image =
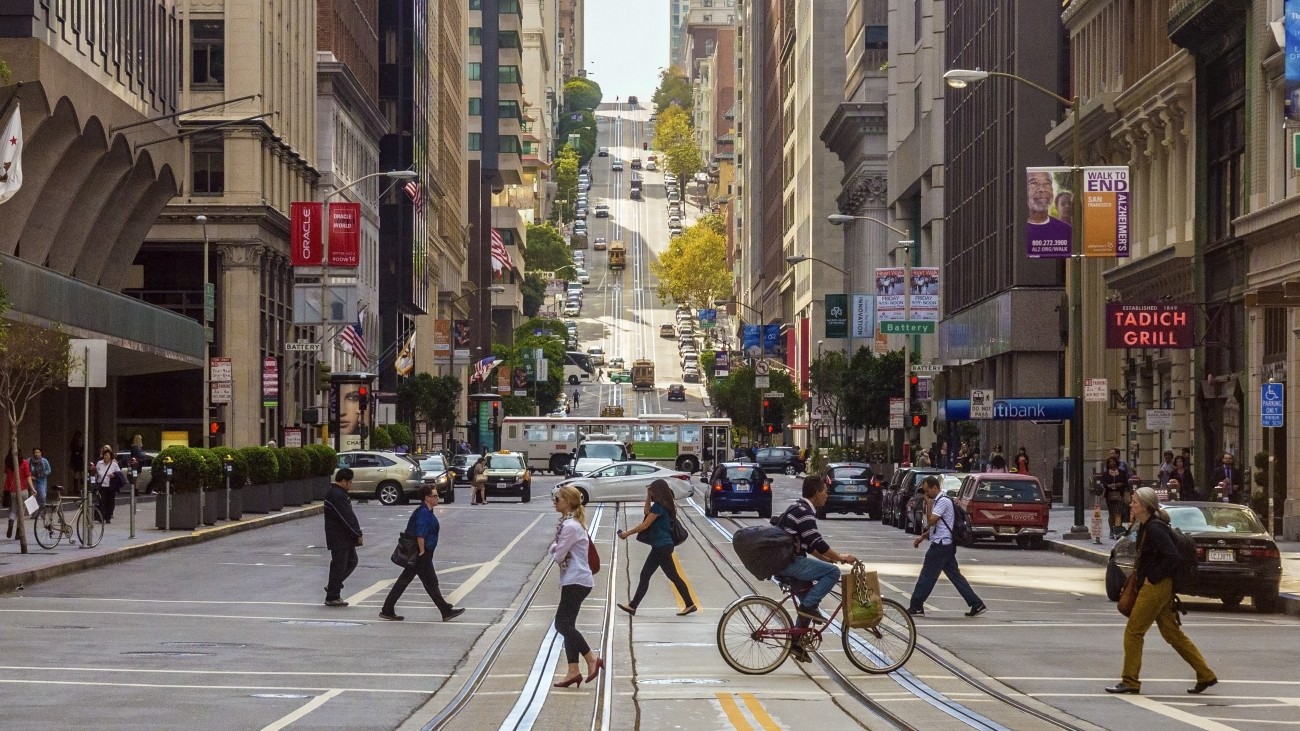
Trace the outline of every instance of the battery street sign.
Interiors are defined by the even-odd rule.
[[[884,320],[879,322],[881,334],[931,334],[935,333],[935,321],[904,321],[900,320],[894,321],[888,320]]]
[[[319,352],[321,349],[321,344],[318,342],[302,341],[295,341],[297,342],[286,343],[285,348],[286,352]]]
[[[1285,385],[1281,383],[1263,383],[1261,387],[1261,426],[1268,428],[1279,428],[1284,426],[1284,400]]]
[[[940,364],[916,364],[911,367],[911,372],[918,374],[933,374],[942,373],[944,366]]]

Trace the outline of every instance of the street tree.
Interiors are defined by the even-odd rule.
[[[663,152],[666,159],[665,167],[666,171],[673,173],[684,186],[702,167],[700,152],[695,140],[692,122],[689,113],[679,106],[670,106],[659,116],[655,126],[654,147]]]
[[[693,89],[690,81],[681,69],[671,65],[660,73],[660,84],[653,97],[656,113],[660,118],[670,106],[676,106],[686,111],[689,116],[693,106]]]
[[[455,424],[462,384],[452,375],[434,376],[427,372],[420,372],[411,377],[399,379],[397,390],[398,419],[410,426],[421,420],[427,422],[430,432],[447,434],[448,438]]]
[[[787,419],[802,407],[802,400],[792,379],[785,371],[773,370],[769,376],[770,387],[765,389],[755,389],[755,373],[752,365],[732,365],[729,376],[719,379],[709,379],[706,389],[715,408],[732,420],[734,426],[754,438],[763,433],[761,405],[764,392],[781,392],[779,400]]]
[[[527,317],[536,317],[545,301],[546,282],[538,272],[529,271],[525,275],[521,288],[523,313]]]
[[[887,429],[889,425],[889,399],[902,397],[904,372],[902,351],[891,351],[878,357],[872,348],[861,347],[854,353],[849,365],[847,386],[848,400],[841,413],[844,424],[852,428],[873,429]]]
[[[527,227],[525,252],[527,264],[530,271],[546,271],[557,272],[557,278],[569,279],[575,276],[572,269],[561,271],[566,267],[572,267],[573,263],[572,251],[556,228],[550,225],[539,225],[529,224]]]
[[[566,144],[561,147],[554,160],[555,176],[558,198],[566,203],[560,207],[560,222],[570,222],[573,218],[573,206],[576,200],[579,163],[577,152]]]
[[[559,139],[569,143],[571,134],[577,134],[579,138],[579,144],[577,150],[580,161],[584,162],[589,161],[596,151],[597,123],[594,113],[589,110],[579,110],[566,113],[560,118],[559,133]]]
[[[493,345],[493,355],[504,365],[512,368],[524,368],[524,351],[541,348],[548,363],[548,376],[546,381],[529,385],[529,395],[525,397],[511,397],[503,400],[503,407],[507,415],[520,415],[525,416],[553,411],[558,404],[563,388],[563,366],[565,359],[567,331],[561,320],[541,318],[530,318],[514,331],[514,343],[510,345],[498,343]],[[489,379],[489,387],[494,383]]]
[[[712,307],[715,299],[730,296],[732,289],[733,275],[726,265],[726,239],[707,225],[696,224],[688,228],[679,236],[670,241],[667,251],[656,261],[651,263],[651,270],[659,280],[657,294],[663,303],[676,302],[702,308]]]
[[[69,339],[63,332],[20,323],[9,323],[0,328],[0,406],[7,421],[10,437],[10,452],[16,457],[19,452],[19,427],[23,423],[29,404],[46,390],[66,384],[74,360],[69,351]],[[27,553],[28,547],[23,510],[19,506],[16,527],[21,553]],[[7,301],[0,301],[0,313],[7,309]],[[78,359],[78,367],[83,367],[83,356]],[[19,492],[13,499],[21,499]]]
[[[851,402],[854,395],[850,389],[851,381],[849,357],[839,351],[828,351],[811,361],[809,368],[809,389],[814,405],[821,410],[821,423],[828,426],[831,434],[843,436],[842,408]]]
[[[589,78],[579,77],[572,77],[565,82],[563,89],[565,112],[594,111],[601,102],[603,94],[599,84]]]

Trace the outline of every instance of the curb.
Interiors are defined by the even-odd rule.
[[[74,559],[56,564],[0,576],[0,596],[32,584],[89,569],[121,562],[181,547],[194,545],[230,535],[321,514],[324,507],[323,502],[254,518],[234,521],[184,534],[174,535],[124,547],[105,553]]]
[[[1079,545],[1085,543],[1092,545],[1090,541],[1077,541],[1048,538],[1045,542],[1053,550],[1059,553],[1082,559],[1102,566],[1106,565],[1110,555]],[[1300,593],[1281,592],[1280,597],[1283,604],[1282,613],[1294,616],[1300,616]]]

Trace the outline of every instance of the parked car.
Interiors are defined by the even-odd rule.
[[[1022,548],[1039,548],[1047,531],[1049,518],[1050,502],[1038,479],[1032,475],[1009,473],[976,473],[968,476],[962,486],[956,502],[968,513],[976,539],[989,538],[999,541],[1013,540]]]
[[[417,463],[423,472],[423,480],[425,484],[434,487],[438,494],[441,501],[447,503],[453,503],[455,499],[453,476],[446,463],[445,457],[441,454],[427,454],[423,455],[410,455]]]
[[[672,384],[668,386],[666,397],[668,401],[686,401],[686,394],[685,387],[680,384]]]
[[[865,515],[872,520],[880,517],[882,504],[883,486],[880,478],[876,476],[868,464],[850,462],[846,463],[831,463],[827,465],[826,471],[830,481],[825,505],[817,511],[817,519],[825,519],[829,513]]]
[[[531,502],[531,478],[524,456],[518,453],[503,450],[488,454],[484,459],[486,469],[485,474],[487,479],[486,492],[488,497],[503,494],[511,494],[518,495],[523,503]]]
[[[606,237],[595,237],[593,243],[593,249],[597,251],[602,251],[607,250],[608,243]]]
[[[906,522],[908,532],[917,533],[922,532],[927,521],[925,513],[923,494],[918,488],[914,493],[908,504],[909,518]],[[941,491],[956,502],[963,484],[968,473],[941,474]]]
[[[911,520],[915,514],[916,506],[912,500],[923,500],[923,494],[920,488],[920,479],[926,475],[932,474],[939,475],[953,471],[936,468],[913,468],[904,476],[893,505],[894,513],[892,525],[902,528],[909,533],[920,533],[922,529]]]
[[[677,470],[651,463],[632,460],[608,465],[583,476],[562,481],[551,490],[553,495],[559,487],[570,485],[582,492],[584,504],[589,501],[604,502],[628,501],[639,502],[644,501],[649,483],[657,479],[666,481],[677,499],[687,499],[695,493],[689,475]]]
[[[677,336],[676,330],[674,326],[670,324],[665,324],[660,327],[660,337],[665,338],[676,338]]]
[[[688,383],[699,383],[701,380],[701,373],[697,366],[686,366],[683,370],[683,380]]]
[[[707,486],[705,501],[705,515],[714,518],[721,512],[756,511],[761,518],[770,518],[772,513],[772,499],[771,482],[763,468],[753,463],[725,462],[715,466],[710,476],[700,478],[700,482]]]
[[[885,486],[882,498],[882,523],[886,525],[893,525],[893,516],[902,481],[906,475],[913,468],[901,468],[894,470]]]
[[[1281,609],[1279,586],[1282,569],[1279,548],[1250,507],[1230,503],[1189,501],[1162,504],[1172,525],[1187,534],[1196,545],[1198,567],[1194,584],[1185,594],[1219,599],[1228,607],[1237,607],[1245,596],[1250,596],[1256,611],[1273,614]],[[1108,597],[1113,601],[1117,600],[1127,576],[1132,573],[1135,559],[1137,528],[1131,525],[1113,546],[1107,566],[1105,580]]]
[[[793,476],[805,471],[805,462],[800,458],[799,449],[791,446],[762,447],[756,450],[755,460],[765,471],[778,472]]]
[[[386,450],[355,450],[338,454],[338,468],[351,468],[354,473],[354,480],[348,493],[351,497],[362,500],[376,499],[385,506],[408,502],[424,485],[423,471],[417,463],[408,457]]]
[[[590,275],[587,270],[579,267],[576,271],[576,276],[578,280],[581,284],[586,284],[590,283]]]
[[[470,469],[481,459],[481,455],[477,454],[458,454],[453,456],[450,469],[452,473],[453,482],[458,485],[470,485]]]
[[[571,301],[566,303],[563,312],[564,315],[572,317],[580,315],[580,305]],[[576,343],[576,340],[572,342]]]

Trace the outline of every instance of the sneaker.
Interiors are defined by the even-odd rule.
[[[917,617],[924,617],[925,615],[924,609],[915,609],[908,607],[907,612],[910,616]]]
[[[325,599],[324,605],[330,607],[345,607],[350,606],[348,602],[338,598],[331,599]]]
[[[462,607],[458,608],[452,608],[442,615],[442,621],[446,622],[462,615],[466,610]]]
[[[379,614],[379,617],[384,620],[391,621],[404,621],[404,616],[395,614],[395,613],[381,611]]]
[[[987,612],[987,607],[983,603],[971,608],[967,613],[966,611],[965,616],[970,617],[975,617]]]
[[[818,607],[804,607],[800,606],[798,610],[798,615],[806,618],[813,622],[822,623],[826,623],[827,619],[824,614],[820,611]]]
[[[812,660],[806,649],[800,645],[795,644],[791,649],[791,655],[796,661],[804,663],[811,663]]]

